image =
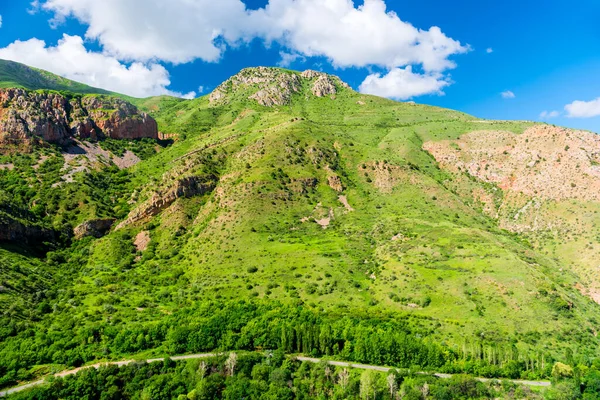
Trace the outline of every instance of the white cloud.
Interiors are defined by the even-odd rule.
[[[45,9],[54,12],[54,22],[59,23],[71,15],[87,25],[86,38],[97,39],[107,53],[123,60],[147,61],[152,60],[161,60],[176,63],[184,63],[199,59],[210,62],[215,62],[219,60],[225,48],[225,44],[216,39],[220,36],[233,43],[240,38],[240,31],[248,16],[244,4],[239,0],[172,0],[168,2],[161,0],[48,0],[41,6]]]
[[[282,46],[280,66],[287,66],[296,60],[311,57],[325,57],[338,68],[377,66],[389,70],[388,79],[397,80],[407,66],[418,66],[424,75],[413,74],[409,68],[412,85],[417,81],[433,88],[433,93],[439,92],[450,80],[441,73],[456,66],[451,56],[470,51],[469,47],[447,36],[436,26],[425,29],[419,29],[400,19],[397,14],[388,10],[384,0],[366,0],[356,8],[352,0],[268,0],[266,7],[250,11],[241,0],[120,0],[44,0],[38,6],[54,14],[52,24],[58,24],[72,16],[87,26],[86,38],[99,42],[104,56],[123,61],[185,63],[198,59],[210,62],[218,62],[227,48],[234,47],[258,38],[268,46],[274,42]],[[376,78],[369,76],[370,82],[373,86]],[[409,93],[422,91],[405,90]]]
[[[559,111],[542,111],[540,114],[540,118],[543,119],[548,119],[557,117],[561,114],[560,113]]]
[[[278,66],[286,68],[290,66],[290,65],[298,60],[305,61],[305,57],[302,56],[296,53],[289,53],[284,51],[280,51],[280,55],[281,59],[280,60],[277,64]]]
[[[27,41],[16,41],[4,48],[0,48],[0,58],[19,62],[55,73],[61,76],[93,86],[138,97],[167,94],[177,96],[183,96],[166,88],[170,85],[169,72],[160,64],[151,64],[133,63],[128,66],[120,62],[114,57],[99,53],[89,51],[85,48],[81,37],[64,35],[55,47],[47,46],[45,42],[37,39],[31,39]]]
[[[575,101],[569,104],[564,107],[567,112],[567,117],[572,118],[589,118],[593,117],[600,116],[600,97],[594,100],[588,101]]]
[[[516,96],[512,91],[508,90],[506,91],[500,93],[500,94],[502,98],[507,99],[512,99],[516,97]]]
[[[442,89],[451,84],[450,80],[439,73],[427,73],[423,74],[413,73],[411,65],[404,68],[395,68],[385,75],[377,74],[372,74],[367,77],[359,87],[359,92],[401,100],[405,100],[417,96],[434,93],[434,94],[443,95]]]
[[[121,59],[144,61],[156,59],[176,63],[184,63],[198,58],[211,62],[218,61],[226,47],[225,42],[232,45],[258,37],[270,42],[276,41],[298,54],[306,56],[324,56],[340,67],[377,65],[391,68],[411,64],[421,64],[426,71],[441,71],[455,66],[448,56],[468,51],[468,47],[448,37],[437,27],[421,30],[402,20],[393,12],[387,12],[384,0],[366,0],[357,9],[351,0],[270,0],[265,8],[249,11],[241,0],[172,0],[167,3],[163,0],[47,0],[43,5],[44,9],[54,12],[56,23],[72,15],[89,26],[85,37],[98,40],[106,52]]]
[[[29,15],[34,15],[38,12],[40,8],[40,4],[39,0],[34,0],[30,2],[30,8],[27,9],[27,13],[31,14]]]
[[[201,94],[205,92],[205,87],[201,85],[201,86],[198,87],[198,93]]]
[[[2,15],[0,15],[0,29],[2,26]]]
[[[493,48],[490,47],[486,49],[486,53],[490,54],[493,53]]]
[[[197,93],[193,91],[192,91],[185,94],[178,96],[179,97],[190,100],[193,99],[195,99],[197,97]]]
[[[365,0],[363,5],[356,8],[351,0],[270,0],[266,8],[252,12],[250,16],[251,28],[256,30],[257,35],[269,41],[277,41],[295,52],[308,57],[321,56],[328,58],[336,67],[363,67],[374,65],[391,68],[413,64],[420,64],[426,72],[439,71],[455,67],[455,63],[448,59],[452,55],[467,52],[469,48],[448,37],[437,27],[432,27],[427,30],[417,29],[409,23],[401,20],[395,12],[387,12],[385,1],[381,0]]]

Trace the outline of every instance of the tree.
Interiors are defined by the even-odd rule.
[[[237,364],[237,354],[232,352],[233,353],[230,353],[228,358],[225,363],[226,372],[229,376],[233,376],[235,372],[235,368]]]
[[[345,391],[348,386],[350,378],[350,374],[347,368],[344,368],[338,375],[338,382],[341,387]]]
[[[556,362],[553,367],[552,370],[552,374],[553,378],[558,380],[560,379],[569,378],[573,376],[573,370],[571,366],[558,362]]]
[[[393,400],[394,398],[398,388],[395,375],[390,373],[387,377],[387,382],[388,388],[390,392],[390,396]]]
[[[370,370],[367,370],[362,373],[360,381],[360,397],[365,400],[374,399],[376,392],[376,377],[374,372]]]
[[[203,379],[206,373],[207,369],[207,365],[205,361],[201,361],[198,367],[197,371],[197,375],[198,375],[200,379]]]

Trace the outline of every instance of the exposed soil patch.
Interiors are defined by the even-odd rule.
[[[349,203],[346,196],[344,195],[340,195],[338,198],[338,199],[344,206],[348,212],[356,211],[354,209]]]
[[[581,294],[590,298],[595,302],[600,305],[600,291],[599,289],[591,288],[586,288],[579,283],[578,282],[575,286],[575,287]]]
[[[410,177],[406,170],[402,167],[394,165],[388,164],[382,161],[377,161],[375,162],[370,162],[360,167],[360,173],[365,174],[381,192],[386,193],[391,193],[396,185],[404,183],[410,182]]]
[[[129,150],[125,151],[122,157],[119,157],[110,152],[103,149],[96,143],[84,142],[76,141],[73,145],[69,146],[63,154],[65,161],[63,169],[66,173],[61,178],[66,182],[72,182],[75,174],[79,172],[89,171],[103,165],[109,165],[112,161],[119,169],[127,169],[137,164],[142,160]]]
[[[315,222],[319,225],[324,229],[326,229],[330,224],[334,217],[333,211],[334,210],[330,208],[329,211],[329,213],[327,217],[319,219],[315,219]]]
[[[39,169],[39,168],[49,157],[45,155],[41,155],[40,158],[32,167],[35,170]]]
[[[12,170],[14,169],[14,165],[11,163],[7,163],[9,164],[0,164],[0,170]]]
[[[138,252],[142,252],[146,250],[148,246],[151,241],[151,239],[149,231],[140,231],[136,236],[133,243],[136,248]]]

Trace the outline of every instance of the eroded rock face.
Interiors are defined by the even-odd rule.
[[[177,180],[174,185],[162,191],[155,192],[149,200],[131,212],[126,220],[120,223],[116,229],[142,221],[158,214],[172,204],[179,198],[187,198],[204,194],[214,190],[218,181],[216,176],[209,176],[203,175],[201,176],[191,176]]]
[[[92,237],[99,238],[105,235],[111,228],[115,222],[115,218],[110,218],[106,219],[99,219],[87,221],[74,228],[74,235],[77,240],[82,238],[91,236]]]
[[[88,126],[91,121],[101,131],[104,136],[116,139],[134,139],[149,138],[158,139],[158,127],[156,121],[151,117],[144,113],[140,113],[135,106],[122,100],[103,96],[90,96],[81,98],[81,108],[87,111],[88,116],[78,123]]]
[[[35,92],[31,92],[21,89],[1,89],[0,94],[0,144],[12,144],[19,145],[27,141],[32,137],[47,141],[61,144],[65,142],[69,136],[68,117],[67,111],[68,102],[63,96],[53,93],[43,94]]]
[[[300,74],[275,68],[260,67],[256,68],[248,68],[243,70],[223,83],[210,94],[209,101],[213,104],[227,104],[233,95],[240,93],[264,106],[270,107],[287,105],[291,103],[293,95],[301,92],[304,81],[311,81],[311,91],[313,95],[320,97],[336,95],[339,87],[348,88],[350,87],[337,77],[311,70],[307,70]]]
[[[330,95],[336,95],[337,91],[335,84],[332,78],[328,75],[324,75],[319,77],[313,85],[312,92],[315,96],[320,97],[324,97]]]
[[[10,218],[0,218],[0,242],[14,242],[25,243],[40,244],[44,242],[49,242],[55,240],[55,232],[36,226],[27,226],[17,221]]]
[[[539,125],[530,128],[520,135],[502,131],[476,131],[462,136],[459,140],[451,141],[428,142],[422,147],[434,156],[441,166],[455,172],[463,171],[483,181],[495,184],[504,191],[523,194],[530,197],[548,200],[558,200],[575,199],[587,201],[600,201],[600,137],[594,133],[567,129],[545,125]]]
[[[69,143],[72,138],[86,138],[99,139],[105,137],[120,139],[158,138],[158,130],[156,121],[147,115],[139,112],[136,107],[122,100],[108,96],[82,96],[67,97],[59,93],[30,91],[22,89],[0,89],[0,146],[12,145],[21,148],[29,148],[35,142],[42,141],[63,145]]]

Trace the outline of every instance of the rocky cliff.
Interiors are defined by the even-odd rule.
[[[0,215],[0,242],[7,242],[31,244],[41,246],[43,242],[50,242],[56,239],[56,233],[50,230],[34,225],[27,225],[12,218],[5,215]]]
[[[80,239],[86,237],[92,237],[99,238],[105,235],[111,228],[115,222],[115,218],[106,218],[104,219],[98,219],[87,221],[81,224],[74,228],[74,235],[76,239]]]
[[[23,89],[0,89],[0,146],[15,146],[21,148],[30,148],[34,142],[43,141],[63,145],[69,143],[72,138],[84,138],[99,139],[106,137],[121,139],[158,138],[158,130],[156,121],[146,114],[139,112],[135,106],[115,97],[100,95],[71,96],[47,91],[30,91]]]
[[[145,220],[158,214],[175,202],[178,198],[187,198],[208,193],[215,189],[218,179],[215,175],[203,175],[201,176],[190,176],[179,179],[171,186],[163,190],[153,193],[150,199],[135,209],[128,215],[127,219],[119,224],[116,228],[117,230],[129,225]]]

